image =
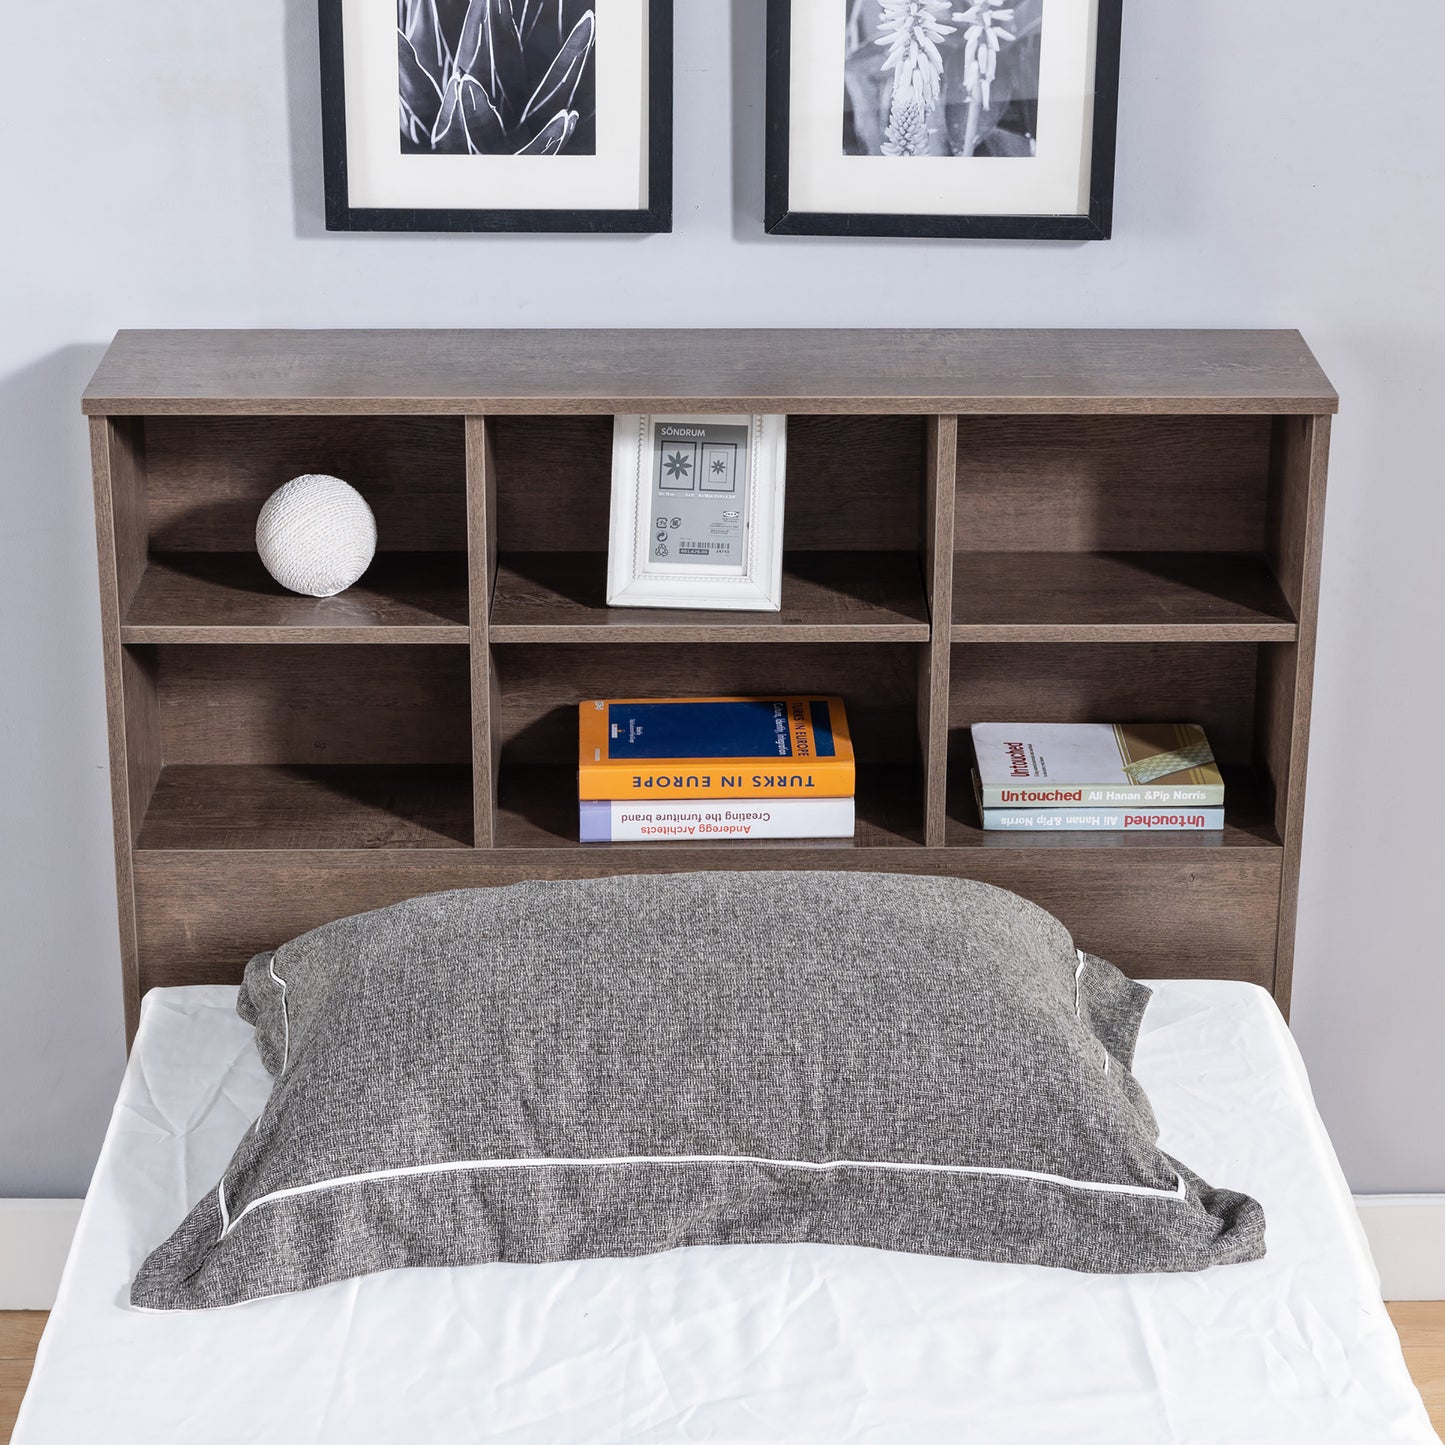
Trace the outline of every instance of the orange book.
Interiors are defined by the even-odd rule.
[[[771,697],[596,699],[579,704],[579,800],[852,797],[855,790],[855,764],[843,703],[840,697]]]

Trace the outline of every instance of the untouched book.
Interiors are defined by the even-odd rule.
[[[1224,802],[1224,783],[1202,728],[1195,724],[1082,724],[978,723],[971,728],[983,808],[1174,808],[1185,804],[1198,808],[1220,808]]]
[[[579,800],[604,801],[699,799],[851,798],[855,790],[854,757],[842,700],[837,697],[775,696],[674,699],[592,699],[579,704]]]
[[[1178,806],[1166,809],[1153,806],[1138,808],[984,808],[978,778],[975,772],[973,784],[984,831],[1023,832],[1105,831],[1110,832],[1223,832],[1225,810],[1221,807],[1202,807]]]
[[[749,839],[803,839],[852,838],[855,825],[855,806],[852,798],[781,799],[774,800],[681,802],[670,804],[639,802],[584,800],[579,804],[581,842]]]

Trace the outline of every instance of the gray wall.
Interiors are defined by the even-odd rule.
[[[1334,449],[1297,976],[1296,1029],[1351,1181],[1356,1190],[1445,1190],[1444,982],[1437,908],[1444,855],[1437,800],[1422,782],[1413,808],[1381,795],[1386,769],[1425,771],[1414,750],[1437,747],[1444,705],[1438,640],[1445,613],[1440,405],[1445,397],[1445,272],[1426,257],[1445,220],[1445,123],[1436,62],[1445,49],[1445,5],[1419,0],[1376,11],[1349,0],[1279,0],[1234,8],[1151,0],[1128,5],[1116,240],[1087,246],[765,239],[760,229],[763,0],[678,0],[676,234],[657,238],[329,238],[321,226],[314,0],[248,0],[240,5],[72,0],[60,52],[32,33],[7,72],[7,121],[0,129],[0,446],[0,971],[0,1194],[77,1194],[85,1188],[123,1061],[87,454],[76,399],[105,342],[118,326],[440,326],[445,325],[1300,326],[1345,398]]]

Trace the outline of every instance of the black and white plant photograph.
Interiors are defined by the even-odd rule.
[[[595,155],[596,147],[595,11],[580,0],[397,0],[400,149],[406,154],[533,155]]]
[[[845,15],[845,88],[842,145],[846,155],[899,157],[938,156],[959,158],[1030,157],[1036,153],[1043,0],[884,0],[841,0]]]

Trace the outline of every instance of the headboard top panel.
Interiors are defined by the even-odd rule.
[[[916,413],[1237,412],[1267,414],[1335,412],[1339,399],[1298,332],[1285,330],[583,330],[494,331],[261,330],[253,331],[121,331],[84,394],[84,410],[91,415],[178,413],[354,413],[587,412],[675,410]]]

